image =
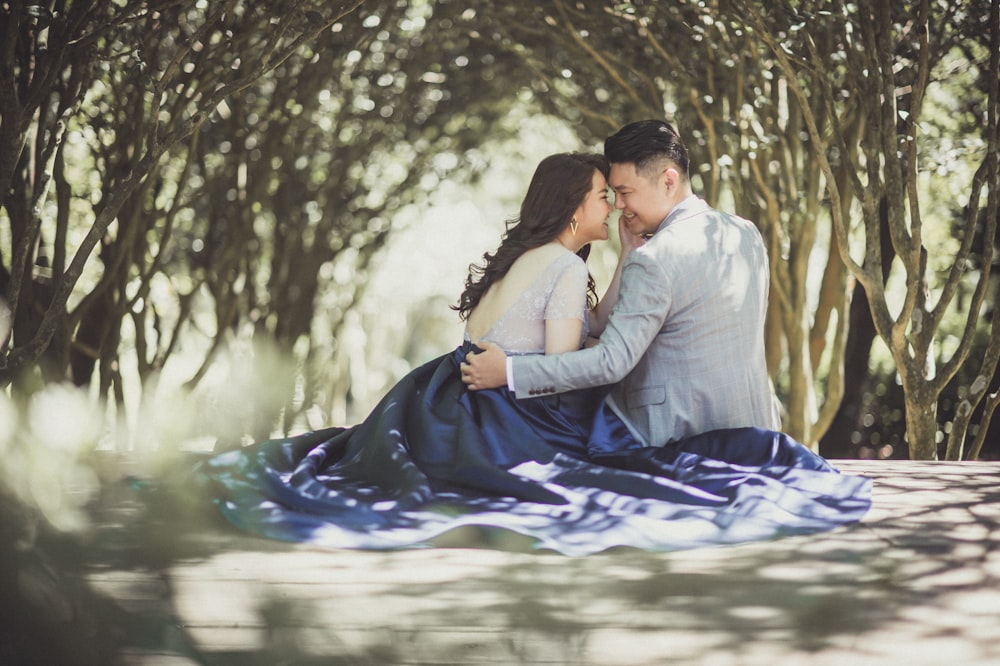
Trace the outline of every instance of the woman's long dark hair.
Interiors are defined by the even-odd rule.
[[[516,260],[527,250],[539,247],[554,240],[566,227],[592,187],[595,169],[608,178],[609,164],[602,155],[590,153],[559,153],[544,158],[537,167],[521,205],[519,217],[508,221],[506,231],[496,252],[483,254],[483,264],[471,266],[459,303],[451,308],[458,311],[461,319],[465,320],[491,286],[505,275]],[[596,285],[591,275],[588,280],[588,305],[592,308],[596,300]],[[590,248],[588,243],[576,253],[585,260],[589,256]]]

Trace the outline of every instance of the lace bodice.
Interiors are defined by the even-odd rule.
[[[566,319],[573,318],[582,320],[583,326],[580,343],[582,347],[588,333],[587,302],[586,295],[589,272],[583,260],[575,254],[567,252],[553,260],[518,298],[509,309],[502,314],[480,339],[497,344],[509,354],[543,354],[545,349],[545,321],[551,319]],[[469,340],[469,333],[466,328],[465,338]]]

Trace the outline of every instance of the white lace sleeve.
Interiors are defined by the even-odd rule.
[[[586,299],[588,279],[589,274],[585,263],[581,259],[570,262],[555,281],[545,308],[544,319],[576,319],[586,321]]]

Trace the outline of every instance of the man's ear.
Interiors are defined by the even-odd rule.
[[[669,194],[677,189],[680,176],[676,168],[672,166],[668,166],[661,174],[661,183],[664,187],[667,194]]]

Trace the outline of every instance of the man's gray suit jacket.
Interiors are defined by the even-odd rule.
[[[606,400],[645,446],[660,446],[680,438],[720,428],[751,426],[778,429],[780,425],[764,356],[764,324],[769,284],[769,267],[764,243],[757,228],[749,221],[713,209],[693,195],[676,206],[644,245],[632,251],[623,266],[619,299],[596,346],[564,354],[513,357],[512,362],[513,388],[518,399],[592,386],[615,384]]]

